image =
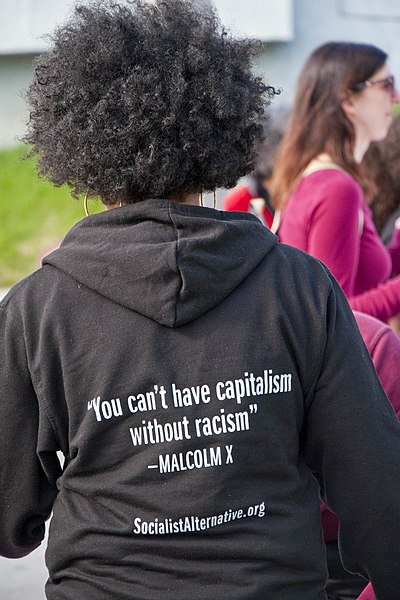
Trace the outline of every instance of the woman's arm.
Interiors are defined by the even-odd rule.
[[[372,289],[356,296],[351,296],[347,298],[352,309],[368,314],[383,321],[387,321],[392,317],[400,313],[400,276],[396,276]]]

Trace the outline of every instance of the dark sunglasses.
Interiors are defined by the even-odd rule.
[[[396,88],[395,87],[395,79],[393,75],[391,75],[385,78],[377,80],[368,80],[355,85],[350,88],[354,91],[360,91],[363,89],[377,85],[380,86],[387,91],[393,96],[394,96]]]

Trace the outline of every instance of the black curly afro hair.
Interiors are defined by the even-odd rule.
[[[69,184],[75,196],[83,192],[100,197],[105,204],[113,204],[121,200],[127,203],[158,197],[180,199],[194,192],[234,186],[238,178],[251,171],[255,161],[254,144],[263,137],[261,121],[265,107],[276,91],[251,73],[251,62],[256,49],[253,41],[234,39],[224,30],[212,8],[200,6],[193,0],[131,0],[122,4],[106,0],[76,6],[71,19],[52,36],[53,50],[38,59],[34,79],[26,94],[31,110],[27,134],[24,139],[38,156],[38,172],[56,185]]]

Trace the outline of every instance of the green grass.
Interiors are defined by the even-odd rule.
[[[57,188],[36,176],[35,159],[21,160],[27,151],[25,147],[12,148],[14,149],[0,151],[0,287],[9,287],[39,267],[41,256],[58,244],[70,227],[84,216],[83,203],[72,198],[69,189],[64,186]],[[90,211],[95,212],[101,209],[100,203],[90,203]]]
[[[9,287],[39,267],[41,256],[57,245],[74,223],[84,217],[83,203],[72,198],[69,189],[64,186],[57,188],[36,176],[35,159],[21,160],[27,152],[26,147],[22,146],[9,150],[0,151],[0,287]],[[102,209],[101,203],[90,202],[90,212],[97,212]],[[394,115],[400,114],[400,104],[392,106]]]

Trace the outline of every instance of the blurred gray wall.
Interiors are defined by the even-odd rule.
[[[277,106],[291,102],[300,68],[308,55],[317,45],[332,40],[344,40],[359,41],[376,44],[390,54],[392,71],[397,75],[400,68],[400,0],[213,0],[223,21],[235,34],[256,37],[264,42],[264,50],[256,61],[255,68],[271,84],[282,89],[282,95],[273,101]],[[51,31],[67,17],[74,2],[65,0],[0,0],[0,147],[8,146],[18,142],[18,138],[23,134],[28,116],[22,96],[33,74],[33,56],[46,50],[47,42],[43,36]]]
[[[308,55],[318,46],[328,41],[350,41],[374,44],[389,54],[389,65],[400,84],[400,0],[293,0],[294,13],[293,17],[294,25],[293,40],[268,44],[256,62],[256,69],[274,86],[283,88],[282,94],[274,100],[274,104],[288,104],[292,101],[300,69]]]
[[[44,36],[53,30],[56,24],[61,23],[71,9],[72,3],[65,0],[0,0],[0,148],[18,143],[19,137],[23,134],[28,116],[22,94],[23,90],[28,86],[33,74],[33,62],[34,56],[43,52],[47,47],[48,43]]]

